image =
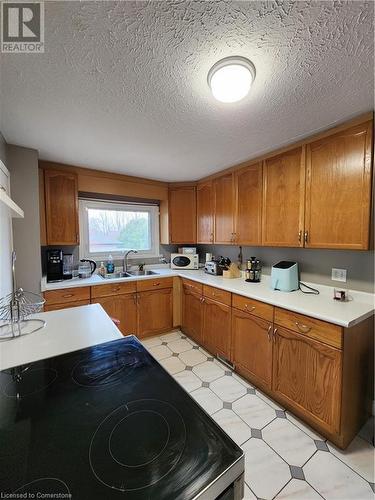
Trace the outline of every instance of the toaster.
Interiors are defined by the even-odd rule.
[[[219,263],[218,261],[209,261],[205,263],[204,269],[205,273],[213,275],[222,275],[223,273],[223,268]]]
[[[289,292],[299,289],[298,266],[297,262],[287,261],[281,261],[276,264],[272,266],[271,275],[271,288],[277,290]]]

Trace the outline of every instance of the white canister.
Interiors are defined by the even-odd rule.
[[[212,260],[212,253],[206,253],[205,260],[205,262],[208,262]]]

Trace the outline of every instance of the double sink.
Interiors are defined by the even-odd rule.
[[[116,279],[123,278],[138,277],[154,275],[159,275],[160,273],[154,271],[148,270],[144,270],[146,271],[135,271],[119,272],[109,273],[111,274],[99,275],[104,279]]]

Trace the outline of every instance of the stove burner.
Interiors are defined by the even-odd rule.
[[[11,380],[2,387],[2,391],[4,395],[10,398],[22,399],[24,397],[33,395],[44,390],[52,384],[57,379],[58,373],[54,368],[42,368],[28,369],[31,367],[23,367],[21,368],[12,369],[7,373],[11,376]]]
[[[65,482],[59,479],[55,478],[41,478],[32,481],[22,486],[13,492],[13,494],[21,494],[28,495],[22,498],[44,498],[41,494],[56,495],[60,495],[59,498],[71,498],[71,494],[69,489]],[[49,498],[53,498],[50,495]],[[53,497],[57,499],[57,496]],[[38,497],[35,496],[39,494]]]
[[[111,350],[101,351],[100,346],[93,351],[90,357],[77,363],[73,369],[71,374],[72,378],[76,384],[87,387],[96,387],[113,385],[119,383],[123,383],[123,370],[131,370],[139,365],[139,359],[131,353],[119,351],[118,347]]]
[[[89,451],[89,458],[90,466],[97,480],[107,486],[122,492],[140,490],[154,485],[170,473],[178,463],[184,451],[186,440],[186,428],[181,414],[169,403],[154,399],[143,399],[130,402],[115,409],[100,423],[91,440]]]

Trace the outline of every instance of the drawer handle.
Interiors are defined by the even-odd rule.
[[[276,335],[278,330],[276,327],[273,331],[273,341],[275,344],[276,340]]]
[[[272,339],[271,335],[272,329],[272,324],[270,324],[268,328],[267,334],[268,336],[268,340],[271,341]]]
[[[248,305],[249,304],[245,304],[244,306],[246,310],[250,312],[254,310],[255,310],[256,307],[254,306],[252,306],[249,310]]]
[[[63,298],[69,298],[74,296],[74,294],[67,294],[63,295]]]
[[[203,296],[200,300],[202,303],[205,302],[205,298]]]
[[[160,282],[156,282],[158,283],[153,283],[153,286],[159,286],[160,284]]]
[[[299,322],[295,322],[295,324],[299,330],[303,333],[307,333],[310,332],[311,328],[311,327],[306,326],[308,325],[300,324]]]
[[[116,287],[111,290],[113,291],[118,291],[122,288],[118,287]]]

